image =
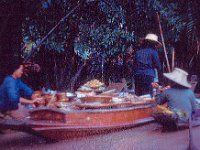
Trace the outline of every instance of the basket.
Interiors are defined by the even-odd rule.
[[[83,97],[82,96],[81,101],[87,103],[95,102],[106,103],[110,103],[112,99],[112,97],[110,96],[86,96],[88,97]]]
[[[65,102],[69,101],[69,98],[67,97],[65,92],[60,92],[56,94],[56,98],[58,99],[55,99],[59,102]]]

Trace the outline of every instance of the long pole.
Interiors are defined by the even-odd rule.
[[[32,49],[30,53],[28,55],[24,60],[24,62],[28,62],[31,58],[37,51],[36,50],[49,36],[60,24],[66,20],[68,16],[69,16],[80,6],[81,2],[79,2],[77,6],[76,6],[67,14],[51,29],[47,34],[47,35],[42,38],[39,42],[40,43],[36,43],[38,44],[33,48]],[[22,50],[26,47],[24,46],[23,46]]]
[[[175,64],[175,51],[173,47],[172,52],[172,72],[174,70]]]
[[[163,47],[164,51],[167,64],[168,72],[172,72],[171,71],[168,58],[166,50],[165,41],[164,40],[163,33],[160,21],[160,17],[157,11],[157,18],[159,26],[160,33]]]
[[[189,144],[187,150],[198,150],[197,146],[194,144],[193,134],[192,127],[192,117],[190,116],[188,121],[189,125]]]
[[[102,57],[101,70],[101,80],[103,83],[104,79],[104,58]]]
[[[197,40],[197,53],[193,55],[189,63],[189,67],[193,66],[192,65],[192,63],[194,59],[195,55],[198,55],[200,50],[200,43],[198,39]]]

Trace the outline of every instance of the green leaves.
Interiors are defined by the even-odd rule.
[[[82,25],[86,27],[80,27],[80,41],[77,41],[75,45],[76,45],[76,52],[83,58],[85,58],[86,54],[89,56],[91,53],[100,53],[105,55],[105,57],[109,57],[118,53],[124,52],[125,50],[129,45],[129,44],[133,39],[132,35],[124,30],[123,29],[113,28],[115,29],[112,28],[108,25],[102,25],[96,28],[88,28],[91,26],[87,25]]]
[[[166,45],[169,45],[173,41],[177,41],[181,33],[186,31],[186,35],[190,40],[195,31],[199,33],[200,20],[198,6],[195,2],[191,1],[181,2],[183,1],[169,1],[169,2],[157,0],[151,0],[147,2],[136,0],[135,3],[131,2],[123,2],[118,0],[114,1],[110,0],[100,1],[98,3],[86,3],[80,7],[82,8],[71,15],[68,21],[64,22],[49,38],[43,45],[48,49],[60,52],[64,51],[66,41],[74,41],[69,37],[77,37],[71,34],[76,34],[79,27],[79,41],[75,41],[76,48],[76,52],[81,56],[83,54],[84,59],[92,53],[98,52],[96,53],[106,54],[105,57],[109,57],[117,53],[121,53],[125,51],[133,41],[133,40],[143,36],[149,32],[159,33],[155,12],[159,12],[160,14],[163,30],[165,37]],[[56,23],[64,15],[77,3],[76,1],[58,0],[40,0],[37,10],[37,13],[32,16],[26,17],[23,23],[22,32],[23,38],[29,37],[29,41],[24,42],[24,43],[32,41],[35,42],[43,37]],[[127,16],[129,10],[134,9],[132,17]],[[127,31],[126,25],[129,23],[133,31]],[[129,8],[130,3],[135,6],[133,8]],[[84,53],[84,49],[86,49],[86,54]],[[73,46],[71,46],[71,47],[73,51]]]
[[[85,59],[85,58],[89,58],[90,55],[95,53],[99,53],[105,58],[121,53],[125,52],[125,51],[133,40],[134,36],[134,35],[128,32],[124,26],[125,22],[125,18],[124,11],[121,7],[117,7],[117,5],[112,1],[111,5],[108,4],[102,1],[101,1],[99,5],[101,10],[105,13],[107,20],[107,24],[102,24],[98,26],[94,27],[93,26],[92,24],[86,23],[83,20],[79,26],[80,34],[80,40],[75,42],[76,52],[76,53]]]

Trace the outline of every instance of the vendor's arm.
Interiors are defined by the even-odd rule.
[[[16,86],[20,86],[20,87],[23,91],[26,96],[30,96],[30,98],[33,92],[30,88],[21,82],[20,84],[16,84],[15,80],[12,80],[14,79],[8,77],[6,80],[5,85],[6,83],[6,87],[5,91],[7,92],[9,103],[9,108],[7,108],[11,110],[18,109],[18,103],[27,104],[32,104],[36,103],[40,101],[40,99],[36,99],[32,100],[23,98],[21,97],[19,91],[18,91]]]
[[[164,91],[170,88],[170,86],[169,85],[164,87],[161,87],[157,82],[153,82],[152,85],[153,88],[156,89],[156,93],[159,94]]]
[[[8,98],[10,102],[9,103],[9,108],[7,109],[12,110],[18,109],[18,105],[19,103],[24,104],[30,104],[32,105],[39,102],[41,99],[35,99],[33,100],[27,99],[20,97],[19,93],[17,91],[14,83],[12,82],[8,82],[7,86]]]
[[[23,93],[24,96],[30,98],[31,98],[32,94],[33,94],[33,90],[28,86],[20,80],[19,83],[20,89]]]
[[[19,85],[20,83],[20,90],[23,92],[24,96],[30,98],[28,99],[21,97],[20,98],[20,103],[23,104],[30,104],[34,106],[35,103],[39,103],[40,102],[42,98],[38,98],[31,100],[32,98],[33,90],[28,86],[21,81],[20,81]]]
[[[37,98],[33,100],[31,100],[20,97],[20,100],[19,100],[21,104],[29,104],[34,105],[34,104],[39,102],[41,99],[42,98]]]
[[[167,102],[167,97],[165,91],[161,93],[156,95],[155,97],[156,103],[161,105]]]

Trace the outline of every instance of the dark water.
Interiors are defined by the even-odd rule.
[[[13,131],[6,130],[4,134],[0,134],[0,150],[30,150],[34,149],[41,150],[166,150],[183,150],[187,148],[188,144],[188,131],[187,129],[179,131],[174,132],[162,133],[158,125],[154,124],[150,124],[143,126],[129,129],[121,131],[114,132],[95,135],[89,135],[82,137],[73,137],[69,139],[61,141],[55,141],[49,140],[39,137],[25,133]],[[199,144],[200,134],[200,127],[196,127],[192,130],[194,134],[194,142],[196,146],[200,148],[200,142]]]

